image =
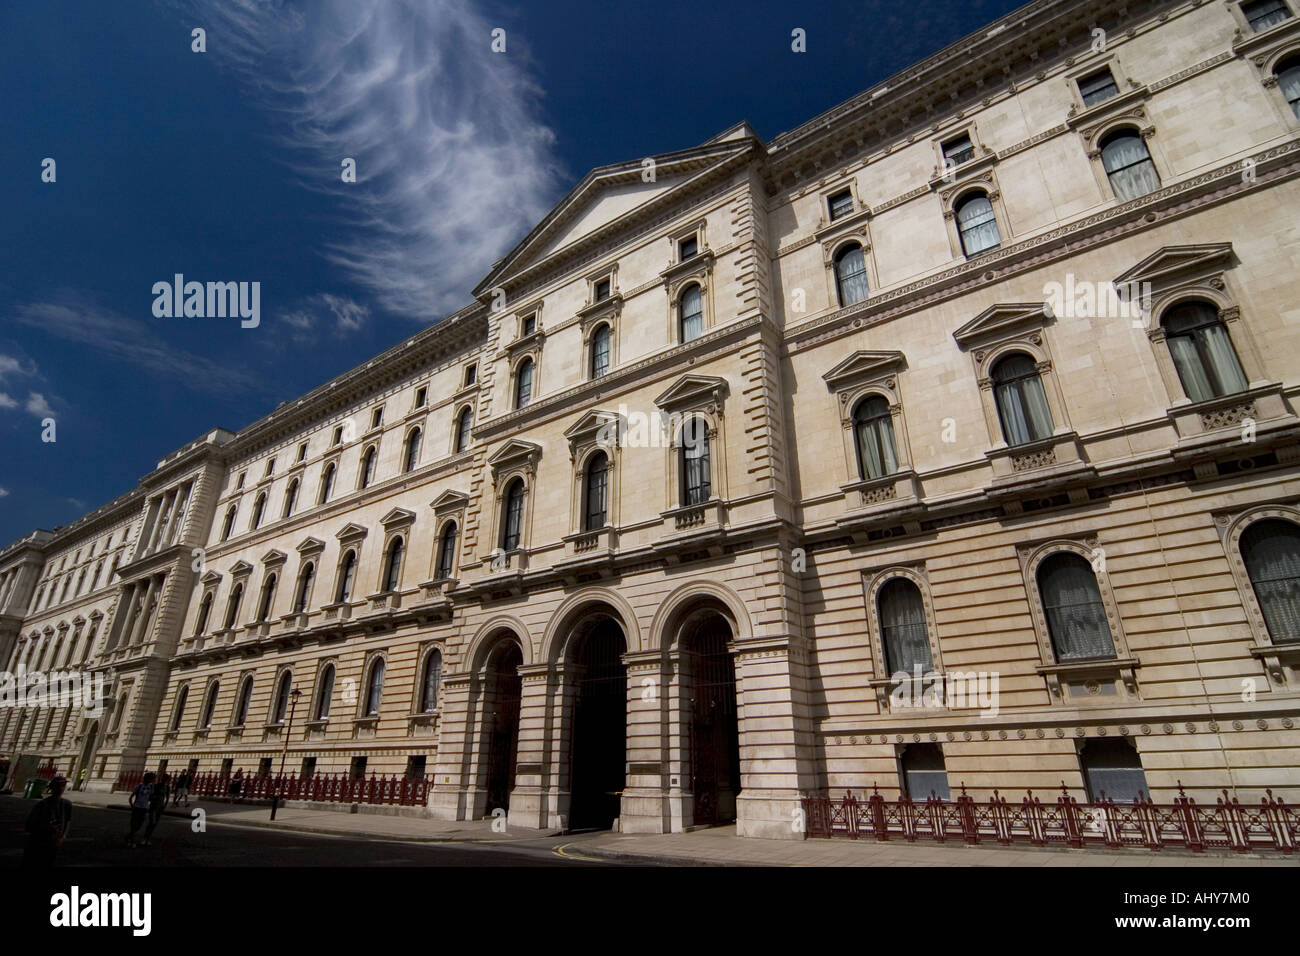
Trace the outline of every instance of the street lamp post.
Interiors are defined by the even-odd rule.
[[[272,802],[271,819],[275,820],[279,802],[283,795],[283,788],[285,765],[289,743],[291,737],[297,702],[302,692],[296,687],[290,690],[291,706],[289,719],[285,734],[280,769]]]

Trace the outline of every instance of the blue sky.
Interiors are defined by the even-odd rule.
[[[161,457],[215,425],[237,429],[465,304],[474,283],[591,167],[696,145],[744,118],[768,140],[1019,6],[1010,0],[702,3],[464,2],[437,0],[6,0],[0,8],[2,226],[0,238],[0,547],[33,528],[64,524],[132,487]],[[155,318],[152,287],[179,272],[195,280],[261,282],[261,324],[252,330],[233,318]],[[357,183],[340,181],[342,158],[357,160]],[[807,53],[789,49],[794,27],[807,31]],[[193,27],[206,29],[206,53],[191,52]],[[42,182],[42,161],[54,158],[56,182]],[[505,29],[506,53],[490,50],[496,28]],[[41,441],[45,418],[55,419],[55,442]]]

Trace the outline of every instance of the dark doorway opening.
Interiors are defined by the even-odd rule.
[[[510,794],[514,787],[515,778],[521,694],[521,679],[517,670],[522,664],[522,653],[515,641],[505,641],[494,650],[488,662],[484,708],[484,718],[488,735],[488,773],[486,813],[490,816],[495,809],[508,810]]]
[[[685,693],[688,699],[690,762],[693,799],[693,821],[696,826],[730,823],[736,819],[736,802],[741,786],[738,725],[734,663],[727,646],[732,636],[730,627],[723,617],[714,612],[688,625],[682,640]]]
[[[570,662],[575,681],[570,759],[571,784],[569,830],[610,829],[620,814],[621,795],[626,783],[626,736],[627,702],[626,668],[621,658],[626,646],[622,630],[614,620],[605,618],[592,625],[586,634],[574,636],[577,646]]]

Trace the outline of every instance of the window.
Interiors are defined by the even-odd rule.
[[[897,458],[891,412],[888,401],[882,396],[874,395],[863,399],[855,406],[853,414],[855,440],[860,478],[864,481],[883,477],[897,471]]]
[[[385,668],[385,659],[379,656],[373,663],[370,670],[366,687],[365,708],[363,716],[378,716],[380,707]]]
[[[219,682],[213,682],[209,688],[202,709],[199,724],[200,729],[208,729],[211,725],[219,691]]]
[[[255,530],[260,526],[265,510],[266,498],[265,494],[259,494],[255,501],[253,512],[250,522],[250,530]]]
[[[1260,32],[1292,17],[1290,11],[1282,0],[1254,0],[1254,2],[1243,3],[1241,9],[1253,31]]]
[[[331,444],[332,446],[336,446],[342,443],[343,435],[343,426],[337,426],[334,430],[332,437]]]
[[[264,477],[268,477],[274,474],[276,465],[276,458],[272,458],[267,461],[264,472]]]
[[[1102,163],[1116,197],[1122,201],[1138,198],[1160,188],[1160,179],[1142,138],[1136,131],[1129,129],[1110,134],[1101,143]]]
[[[414,406],[417,408],[421,408],[425,406],[427,402],[427,387],[421,386],[416,390]]]
[[[1181,383],[1189,399],[1197,402],[1246,390],[1248,385],[1226,327],[1219,318],[1217,309],[1209,302],[1189,302],[1169,310],[1162,319],[1168,345]]]
[[[237,511],[237,505],[232,505],[227,509],[222,528],[221,540],[224,541],[230,537],[236,517]]]
[[[1022,353],[1014,353],[998,361],[992,372],[995,400],[1005,441],[1012,446],[1045,439],[1050,436],[1055,428],[1039,374],[1032,358]]]
[[[1254,523],[1241,535],[1240,546],[1243,559],[1270,637],[1276,643],[1300,640],[1300,527],[1282,519],[1269,519]]]
[[[403,538],[399,535],[394,538],[389,546],[385,561],[384,574],[381,591],[386,592],[393,592],[398,590],[400,586],[400,576],[403,557],[404,545]]]
[[[1292,57],[1279,64],[1276,71],[1279,87],[1296,117],[1300,119],[1300,57]]]
[[[323,504],[327,502],[331,496],[336,474],[336,464],[331,462],[326,466],[322,475],[319,498],[319,503]]]
[[[521,409],[527,406],[531,400],[534,368],[534,364],[532,358],[525,358],[517,367],[515,379],[515,409]]]
[[[251,675],[244,677],[241,682],[235,707],[232,726],[243,726],[246,721],[253,689],[253,680]]]
[[[523,479],[517,478],[510,483],[505,495],[501,547],[506,552],[517,550],[521,543],[522,523],[525,491]]]
[[[466,388],[476,383],[476,375],[477,369],[476,364],[472,363],[465,367],[464,382]]]
[[[1104,68],[1078,80],[1078,86],[1085,107],[1089,107],[1106,100],[1118,94],[1118,89],[1113,76],[1109,68]]]
[[[1060,552],[1044,560],[1037,570],[1037,582],[1050,638],[1057,661],[1061,663],[1114,658],[1115,649],[1096,577],[1088,561],[1074,552]]]
[[[853,197],[850,189],[844,189],[828,197],[828,208],[830,221],[834,221],[851,213],[853,209]]]
[[[963,253],[969,257],[981,252],[997,248],[1000,244],[1000,235],[992,205],[987,195],[978,192],[969,194],[954,207]]]
[[[458,414],[455,439],[454,452],[459,453],[466,451],[469,445],[471,436],[472,416],[471,409],[466,407]]]
[[[946,165],[950,167],[958,166],[972,160],[975,154],[972,140],[968,134],[964,134],[943,144],[942,149]]]
[[[591,363],[590,374],[591,378],[598,378],[604,376],[608,371],[610,360],[611,329],[607,324],[601,324],[593,333],[591,341]]]
[[[536,315],[530,315],[525,317],[521,321],[521,337],[525,337],[534,334],[536,330]]]
[[[863,251],[860,245],[854,243],[844,247],[835,255],[834,264],[837,294],[840,307],[845,307],[866,299],[869,292]]]
[[[711,495],[710,454],[707,421],[698,417],[692,417],[683,424],[681,436],[681,502],[683,506],[697,505],[708,501]]]
[[[229,629],[235,626],[240,605],[242,603],[243,589],[243,583],[241,582],[235,585],[229,598],[228,603],[224,626],[225,629]]]
[[[211,592],[207,592],[204,596],[201,602],[194,635],[200,635],[205,633],[209,621],[213,600],[213,596]]]
[[[364,778],[368,760],[367,756],[357,756],[350,759],[349,778],[355,780]]]
[[[421,430],[417,427],[410,432],[406,440],[403,461],[403,472],[409,472],[414,470],[418,463],[422,436]]]
[[[245,483],[247,472],[245,471],[241,471],[238,476],[236,486],[236,490],[243,488]]]
[[[270,615],[275,593],[278,577],[275,573],[270,573],[263,584],[258,610],[257,623],[265,622]]]
[[[443,530],[439,543],[436,577],[441,581],[450,578],[454,571],[454,562],[458,536],[458,528],[456,522],[449,522]]]
[[[951,797],[942,750],[938,744],[914,744],[907,744],[900,757],[901,790],[908,799],[919,802],[934,797],[948,801]]]
[[[280,724],[284,722],[288,710],[291,688],[292,675],[290,671],[284,671],[279,678],[274,698],[271,724]]]
[[[427,763],[427,759],[426,755],[410,755],[408,759],[405,776],[408,781],[414,781],[423,780],[425,776]]]
[[[1098,803],[1103,797],[1118,803],[1130,803],[1147,792],[1147,784],[1139,755],[1130,742],[1122,738],[1088,739],[1079,751],[1079,761],[1090,803]]]
[[[420,713],[431,713],[437,708],[440,681],[442,669],[442,656],[440,650],[434,648],[426,656],[424,666],[423,680],[421,685],[420,708]]]
[[[182,721],[187,702],[189,685],[185,684],[180,688],[169,726],[169,730],[173,732],[177,731]]]
[[[292,516],[293,510],[295,506],[300,484],[299,479],[295,478],[290,481],[286,490],[282,517],[287,519]]]
[[[308,442],[304,442],[299,445],[297,456],[297,461],[301,462],[305,461],[308,449]]]
[[[877,602],[885,658],[884,669],[890,675],[902,672],[912,676],[918,669],[923,674],[931,671],[933,667],[922,598],[919,588],[914,582],[902,577],[896,577],[886,583],[879,591]]]
[[[304,612],[308,606],[315,572],[314,562],[308,562],[303,568],[300,573],[293,610],[296,615]]]
[[[314,719],[318,721],[328,720],[332,699],[332,694],[335,678],[335,666],[331,663],[327,663],[321,672],[320,685],[317,692],[315,705],[313,711]]]
[[[606,526],[607,510],[608,459],[604,452],[597,452],[587,465],[584,484],[584,498],[585,506],[583,524],[583,531],[594,531]]]
[[[594,286],[594,301],[599,302],[609,298],[611,294],[611,280],[607,278],[597,281]]]
[[[682,344],[691,341],[703,334],[703,303],[702,290],[698,284],[690,284],[682,293],[679,300],[679,333]]]
[[[359,488],[363,489],[368,487],[373,479],[375,470],[376,454],[375,446],[368,446],[363,454],[360,466],[360,475]]]
[[[695,257],[698,253],[698,238],[695,236],[690,236],[679,241],[678,245],[679,261],[685,261]]]
[[[371,421],[371,428],[377,428],[381,426],[383,422],[384,407],[380,406],[372,410]]]
[[[356,552],[352,550],[347,550],[340,567],[336,597],[336,603],[342,603],[350,600],[356,567]]]

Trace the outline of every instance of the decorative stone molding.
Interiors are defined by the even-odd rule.
[[[1214,512],[1215,526],[1234,577],[1254,643],[1247,651],[1260,661],[1271,684],[1280,689],[1300,679],[1300,641],[1276,642],[1269,631],[1241,552],[1240,541],[1242,534],[1252,525],[1259,521],[1273,519],[1287,521],[1300,526],[1300,508],[1294,503],[1276,503]]]

